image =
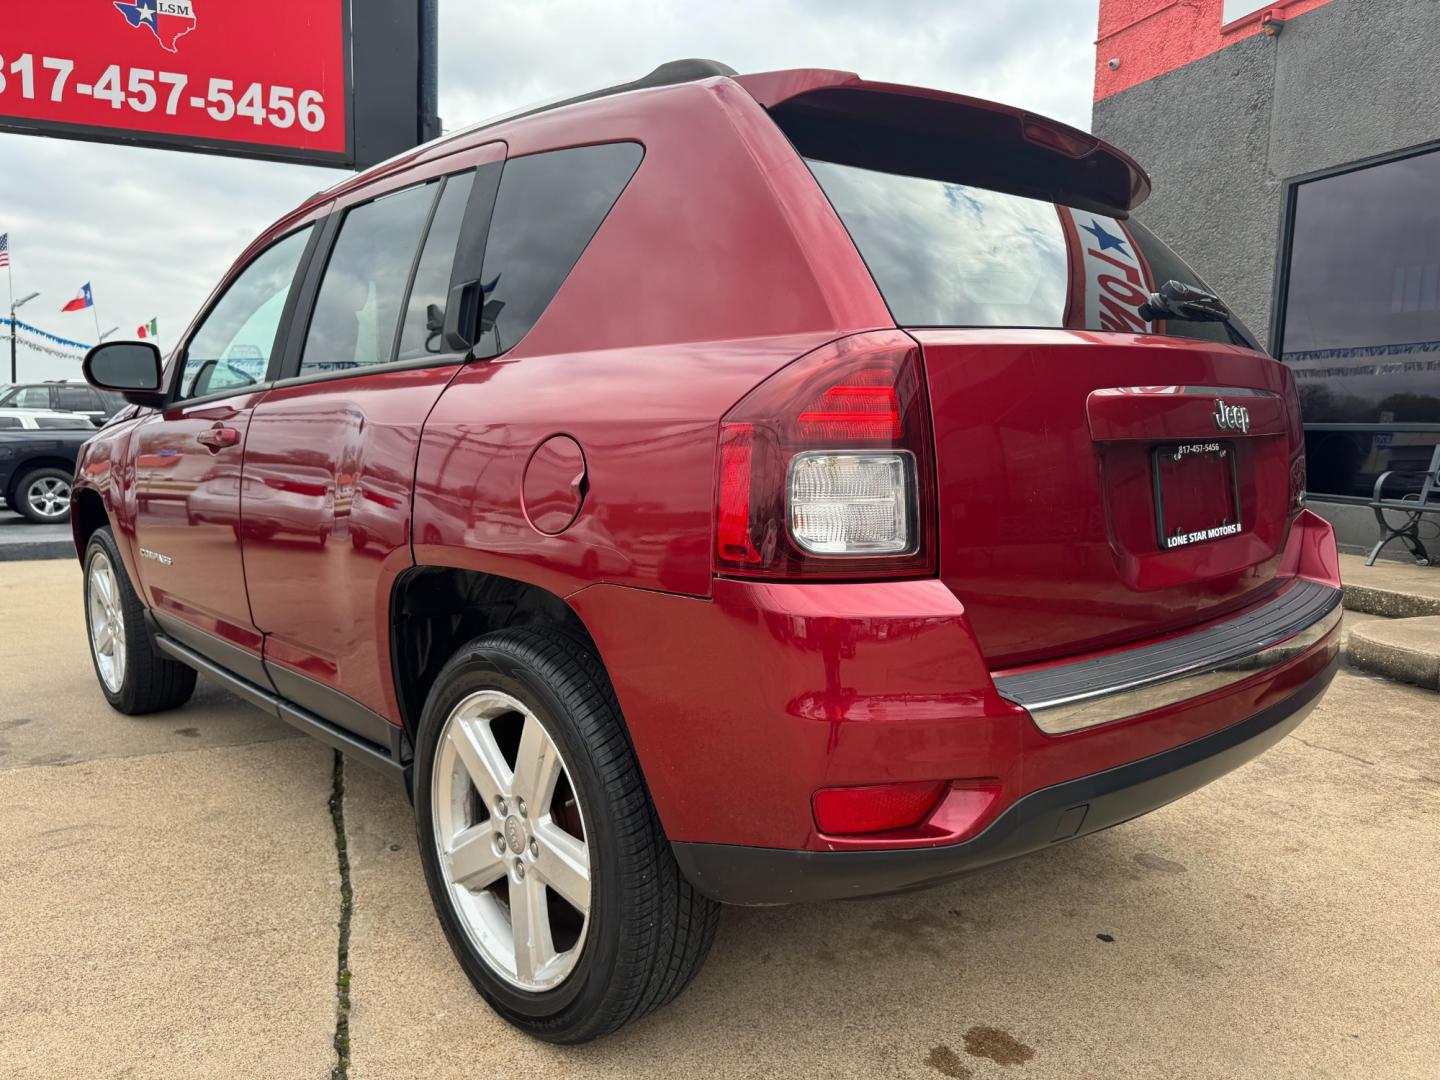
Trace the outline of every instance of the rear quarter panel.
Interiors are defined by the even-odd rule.
[[[568,146],[626,140],[646,147],[641,166],[544,314],[518,346],[495,361],[471,363],[454,379],[427,422],[418,462],[414,553],[419,564],[462,566],[528,581],[563,596],[598,581],[694,595],[708,595],[717,421],[751,388],[785,364],[840,335],[893,325],[867,270],[808,170],[760,107],[734,83],[723,79],[603,100],[497,128],[514,157]],[[539,444],[556,433],[578,440],[586,457],[588,490],[578,520],[560,536],[544,536],[530,526],[520,501],[524,467]]]

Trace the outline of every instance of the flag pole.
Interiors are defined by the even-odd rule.
[[[100,328],[100,322],[98,318],[98,306],[93,299],[93,285],[91,291],[91,309],[94,317],[96,330],[96,345],[100,344],[101,329]]]
[[[13,234],[7,233],[7,276],[9,296],[10,332],[10,380],[12,384],[18,381],[18,328],[16,324],[16,313],[13,283],[13,269],[14,255]]]

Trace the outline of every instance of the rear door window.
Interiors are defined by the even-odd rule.
[[[331,372],[362,369],[392,362],[405,294],[412,268],[439,186],[434,182],[402,190],[347,211],[324,274],[306,337],[299,373],[301,377]]]
[[[483,263],[482,284],[485,299],[478,352],[491,356],[512,348],[540,318],[637,169],[643,156],[642,146],[629,142],[577,147],[507,160],[497,195]]]
[[[1234,335],[1223,324],[1169,321],[1162,325],[1146,323],[1137,310],[1162,283],[1172,280],[1206,287],[1199,277],[1143,225],[1042,200],[970,185],[808,159],[808,165],[854,241],[898,325],[916,327],[1037,327],[1165,334],[1254,346],[1254,338],[1233,318]]]

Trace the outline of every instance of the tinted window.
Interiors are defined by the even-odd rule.
[[[126,403],[120,394],[109,391],[96,391],[100,399],[103,410],[108,414],[113,414],[124,408]]]
[[[205,318],[188,345],[182,371],[179,396],[184,399],[243,388],[265,380],[288,296],[311,233],[308,227],[274,244],[250,263],[233,282]]]
[[[405,291],[438,186],[434,183],[408,189],[355,208],[346,214],[322,282],[307,336],[299,374],[304,375],[363,368],[391,362]]]
[[[854,240],[898,324],[909,326],[991,326],[1061,328],[1146,332],[1151,330],[1136,312],[1151,290],[1171,278],[1201,285],[1197,276],[1143,226],[1045,201],[975,186],[809,159],[810,168]],[[1223,325],[1171,322],[1164,328],[1168,334],[1231,341]]]
[[[68,411],[101,411],[101,406],[93,392],[86,387],[58,387],[56,393],[56,407],[61,410]]]
[[[35,422],[38,429],[49,430],[83,430],[88,429],[93,430],[94,426],[89,420],[83,417],[78,417],[74,419],[68,419],[56,417],[37,417]]]
[[[486,299],[481,350],[498,353],[513,347],[533,326],[553,298],[638,167],[644,152],[637,143],[619,143],[549,152],[510,160],[505,164],[486,247],[482,276]]]
[[[408,360],[444,352],[443,327],[460,232],[475,176],[473,172],[448,178],[432,221],[413,284],[397,359]]]
[[[0,416],[0,430],[20,430],[23,426],[19,417],[11,416]]]

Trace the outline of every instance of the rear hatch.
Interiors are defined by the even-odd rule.
[[[1151,322],[1141,310],[1151,292],[1169,280],[1204,286],[1190,268],[1127,212],[1149,189],[1143,176],[1124,176],[1128,159],[1085,134],[1011,110],[924,91],[853,84],[790,98],[770,111],[800,153],[849,231],[896,320],[921,344],[935,431],[941,577],[963,601],[992,667],[1009,667],[1153,637],[1225,614],[1277,588],[1276,573],[1304,481],[1295,393],[1285,368],[1262,353],[1239,323]]]

